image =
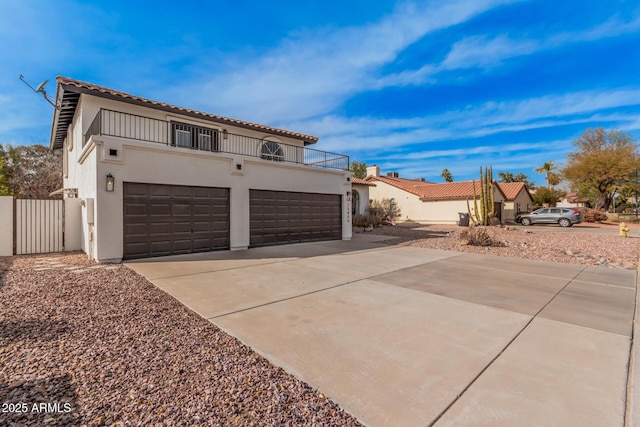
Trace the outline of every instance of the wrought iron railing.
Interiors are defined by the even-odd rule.
[[[215,129],[180,122],[166,121],[105,109],[101,109],[92,122],[84,136],[83,146],[87,143],[91,136],[98,135],[109,136],[162,144],[176,147],[249,156],[272,161],[278,161],[305,165],[322,168],[345,170],[349,169],[349,157],[345,155],[287,144],[277,141],[273,141],[268,138],[262,139],[220,131]]]

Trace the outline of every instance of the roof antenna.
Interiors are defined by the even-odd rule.
[[[54,107],[54,108],[59,109],[59,108],[48,95],[45,89],[45,87],[49,80],[46,80],[41,83],[35,88],[34,88],[25,80],[23,75],[21,73],[19,79],[22,81],[31,89],[36,93],[42,94],[42,95],[46,101]]]

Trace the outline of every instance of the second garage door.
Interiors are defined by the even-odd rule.
[[[342,235],[341,204],[342,195],[258,190],[250,190],[250,246],[254,247],[312,241],[341,239]]]
[[[138,258],[209,251],[229,248],[229,188],[200,187],[135,183],[124,183],[124,259]]]

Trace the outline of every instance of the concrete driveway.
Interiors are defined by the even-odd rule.
[[[219,252],[137,261],[127,265],[207,319],[233,335],[273,362],[326,394],[365,424],[376,426],[622,426],[634,416],[631,393],[627,406],[627,382],[629,367],[631,347],[636,299],[636,272],[397,246],[382,245],[383,236],[358,235],[350,242],[335,241],[253,249],[241,252]]]

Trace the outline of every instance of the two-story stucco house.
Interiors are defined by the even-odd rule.
[[[240,250],[251,247],[320,240],[351,239],[351,176],[348,156],[311,149],[318,137],[205,113],[150,100],[68,78],[58,77],[56,100],[50,147],[64,152],[64,185],[67,196],[80,198],[82,202],[82,249],[92,258],[102,262],[114,262],[127,259],[227,249]]]

